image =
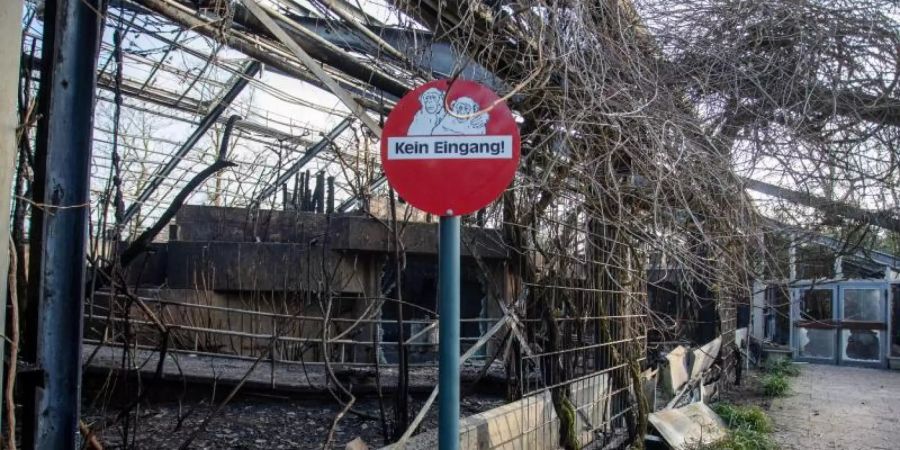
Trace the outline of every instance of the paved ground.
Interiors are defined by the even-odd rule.
[[[900,427],[897,422],[900,415],[900,371],[893,371],[810,364],[802,366],[802,374],[792,380],[792,396],[774,400],[769,412],[775,423],[774,437],[782,449],[839,449],[843,450],[900,449]]]

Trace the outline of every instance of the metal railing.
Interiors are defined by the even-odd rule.
[[[399,349],[400,341],[379,339],[386,329],[395,330],[399,323],[393,319],[378,318],[373,311],[366,310],[358,317],[326,317],[304,314],[290,314],[170,300],[143,296],[135,298],[147,306],[156,317],[152,317],[143,309],[132,306],[126,315],[122,310],[110,315],[108,295],[100,293],[97,300],[85,309],[85,342],[99,345],[116,343],[115,335],[127,325],[136,348],[158,348],[160,332],[156,320],[161,321],[169,331],[173,351],[251,360],[271,351],[273,361],[288,363],[320,364],[323,344],[329,348],[329,362],[350,366],[370,366],[374,363],[372,349],[377,347],[380,364],[389,366],[397,364],[386,356]],[[416,318],[403,320],[405,340],[401,343],[415,353],[411,366],[435,366],[437,362],[437,323],[435,319]],[[489,327],[500,318],[463,318],[461,322],[482,324]],[[464,350],[478,341],[481,335],[460,337]],[[391,300],[382,298],[335,297],[336,300],[370,301],[379,302]],[[132,300],[124,296],[119,296],[120,305]],[[323,330],[328,327],[328,336],[323,336]]]

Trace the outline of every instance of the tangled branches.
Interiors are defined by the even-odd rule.
[[[495,217],[517,230],[510,232],[519,250],[536,252],[540,266],[562,269],[565,259],[631,270],[637,269],[637,254],[660,254],[706,286],[714,286],[718,292],[746,291],[748,277],[758,272],[762,229],[758,214],[772,212],[744,192],[741,177],[767,178],[822,197],[868,208],[897,209],[900,109],[898,44],[896,7],[882,1],[767,1],[759,2],[692,0],[673,2],[611,0],[598,2],[524,2],[493,8],[479,2],[452,2],[435,9],[416,1],[403,2],[403,9],[503,79],[508,88],[529,80],[513,97],[514,108],[523,115],[524,164],[515,188]],[[638,251],[602,253],[602,258],[590,262],[589,251],[597,225],[614,229],[615,243]],[[793,222],[808,226],[822,225],[823,214],[792,207]]]
[[[571,337],[556,325],[581,318],[645,312],[635,299],[648,281],[648,261],[667,261],[661,269],[677,269],[694,298],[715,297],[720,311],[749,296],[749,280],[758,274],[765,232],[758,203],[744,191],[742,176],[769,178],[824,197],[866,207],[896,207],[900,105],[897,87],[899,63],[897,25],[884,2],[686,1],[521,2],[500,6],[468,1],[433,4],[410,0],[400,2],[402,9],[484,67],[501,78],[523,120],[523,165],[513,188],[488,216],[504,226],[524,284],[534,286],[525,316],[543,320],[544,326],[532,333],[533,344],[551,357],[553,369],[543,379],[551,387],[571,375],[573,368],[558,351],[591,342],[560,342]],[[636,337],[618,326],[618,336],[594,336],[594,342]],[[811,227],[818,216],[804,215],[794,221]],[[636,355],[619,347],[612,353]],[[595,314],[585,313],[588,305],[597,306]]]

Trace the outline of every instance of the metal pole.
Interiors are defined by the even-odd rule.
[[[80,399],[82,326],[89,205],[90,170],[97,55],[101,33],[101,2],[97,0],[57,0],[46,2],[41,77],[36,138],[34,196],[36,207],[32,209],[29,301],[30,317],[24,357],[37,366],[27,377],[23,416],[23,448],[68,450],[76,448]]]
[[[458,450],[459,446],[460,384],[460,234],[460,216],[441,216],[439,226],[439,299],[440,303],[439,320],[439,450]]]

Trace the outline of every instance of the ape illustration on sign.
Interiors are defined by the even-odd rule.
[[[389,116],[383,130],[381,142],[381,158],[387,178],[398,194],[415,207],[437,215],[465,215],[484,207],[499,196],[512,180],[520,157],[520,139],[515,119],[506,105],[489,89],[475,82],[464,80],[439,80],[422,85],[402,98]]]
[[[469,117],[479,111],[480,107],[474,100],[468,97],[461,97],[453,101],[449,106],[454,115],[448,115],[444,108],[445,92],[433,87],[428,89],[419,96],[420,109],[415,115],[406,135],[413,136],[450,135],[484,135],[486,131],[486,125],[488,118],[488,114],[481,114],[473,117]]]

